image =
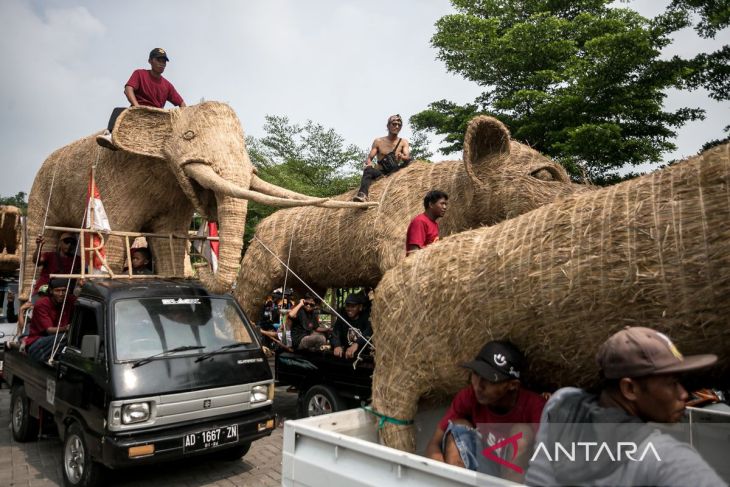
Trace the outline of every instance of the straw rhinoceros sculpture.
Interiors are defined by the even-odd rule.
[[[457,365],[473,358],[484,343],[492,339],[510,339],[525,351],[532,365],[525,379],[540,387],[586,386],[599,379],[594,359],[598,346],[614,332],[627,325],[650,326],[671,336],[684,353],[716,353],[721,359],[711,374],[727,385],[730,368],[730,145],[725,144],[667,169],[594,192],[579,194],[493,226],[460,233],[426,248],[386,273],[375,292],[372,314],[376,360],[373,387],[373,409],[400,420],[413,418],[422,395],[448,397],[467,384],[467,372]],[[411,428],[386,424],[382,437],[387,445],[412,451],[414,447]]]
[[[349,207],[351,202],[333,202],[296,193],[268,184],[257,177],[246,150],[243,132],[236,114],[228,105],[217,102],[207,102],[181,109],[167,110],[145,107],[131,108],[123,112],[116,121],[113,134],[118,151],[99,148],[93,136],[79,140],[56,151],[47,158],[37,174],[30,193],[28,212],[28,233],[31,238],[40,233],[43,225],[77,227],[82,226],[91,166],[96,163],[95,178],[113,230],[187,234],[194,210],[221,225],[218,270],[216,274],[204,273],[201,277],[207,288],[214,292],[224,292],[233,283],[239,264],[248,199],[275,206],[319,205]],[[185,243],[179,240],[172,244],[153,245],[158,273],[172,275],[174,269],[183,269]],[[124,248],[120,242],[111,242],[106,252],[111,262],[120,263]],[[34,271],[34,260],[28,257],[24,275],[23,295],[26,299]],[[56,237],[50,236],[46,249],[54,249]],[[31,243],[29,251],[35,251],[35,243]],[[174,249],[175,263],[171,254],[170,246]]]
[[[463,161],[446,161],[432,164],[416,162],[390,176],[378,180],[371,189],[370,200],[379,202],[378,208],[365,211],[338,210],[325,212],[315,208],[282,210],[261,221],[243,259],[234,294],[250,317],[258,316],[266,295],[274,288],[282,285],[285,277],[284,262],[308,284],[318,290],[334,287],[376,286],[385,271],[405,258],[405,235],[410,220],[423,211],[423,197],[429,190],[440,189],[449,193],[449,210],[440,223],[442,236],[485,225],[490,225],[518,215],[563,196],[585,190],[585,186],[572,183],[566,171],[559,165],[527,146],[511,140],[507,128],[493,117],[479,116],[470,121],[465,136]],[[302,286],[290,275],[287,286]],[[350,200],[355,192],[349,192],[336,199]]]

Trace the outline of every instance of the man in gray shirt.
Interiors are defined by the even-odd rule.
[[[683,357],[667,336],[652,329],[641,327],[627,327],[612,336],[601,345],[596,357],[603,381],[600,392],[594,395],[577,388],[561,388],[553,395],[544,408],[534,450],[525,479],[528,485],[551,486],[567,485],[616,486],[728,486],[691,446],[653,428],[646,423],[677,423],[683,415],[688,394],[679,381],[679,374],[708,367],[718,361],[715,355],[699,355]]]

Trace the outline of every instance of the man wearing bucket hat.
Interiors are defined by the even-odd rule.
[[[515,345],[507,341],[489,341],[474,359],[461,365],[470,370],[470,385],[458,392],[439,424],[426,449],[426,456],[451,464],[519,481],[529,458],[529,451],[545,402],[541,396],[522,387],[521,378],[525,363],[525,358]],[[494,447],[494,455],[507,459],[507,462],[496,461],[483,454],[484,449]],[[511,446],[499,447],[506,439],[519,437]],[[510,463],[516,468],[505,468],[503,463]]]
[[[645,423],[677,423],[683,415],[688,395],[680,381],[680,374],[707,368],[717,361],[715,354],[683,356],[666,335],[646,327],[627,327],[608,338],[600,347],[596,357],[603,383],[597,395],[574,388],[564,388],[557,391],[546,405],[526,479],[527,485],[603,485],[722,486],[727,485],[691,446],[657,430]],[[613,455],[588,454],[578,455],[569,461],[549,454],[557,444],[564,447],[578,442],[605,445],[605,451],[614,451]],[[621,446],[635,448],[636,455],[620,458]]]
[[[351,293],[346,297],[344,310],[340,310],[340,315],[347,320],[347,323],[338,316],[333,326],[333,333],[331,337],[331,344],[333,353],[336,357],[353,358],[357,352],[365,347],[372,334],[369,312],[364,309],[368,298],[362,293]]]
[[[166,51],[162,48],[155,48],[150,51],[148,59],[151,69],[138,69],[134,71],[125,85],[124,93],[132,107],[145,106],[163,108],[168,101],[177,107],[186,107],[185,102],[170,82],[162,76],[169,59]],[[98,144],[109,149],[117,150],[112,141],[111,131],[118,116],[127,108],[119,107],[114,109],[110,118],[107,129],[103,134],[98,135],[96,139]]]
[[[29,356],[38,361],[45,362],[50,358],[54,344],[58,345],[62,339],[62,334],[66,332],[71,319],[72,313],[76,298],[72,293],[67,293],[68,279],[58,278],[52,278],[49,284],[50,295],[44,295],[39,298],[35,305],[29,328],[29,334],[24,341]]]

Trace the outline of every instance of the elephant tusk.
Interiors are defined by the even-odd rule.
[[[321,205],[329,201],[325,198],[311,198],[308,200],[298,200],[287,198],[283,198],[267,195],[259,192],[241,188],[234,184],[227,181],[214,172],[211,167],[200,163],[190,163],[184,166],[185,174],[194,179],[202,186],[212,191],[241,199],[245,199],[266,205],[277,207],[289,207]]]
[[[268,195],[279,197],[305,201],[313,199],[313,197],[289,190],[265,181],[254,174],[251,181],[251,189],[256,190]],[[364,202],[366,203],[334,200],[328,200],[324,203],[314,205],[316,206],[330,208],[354,208],[373,207],[378,206],[378,202]]]

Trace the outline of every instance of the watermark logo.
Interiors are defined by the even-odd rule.
[[[506,438],[484,449],[482,453],[485,457],[520,474],[524,474],[524,469],[512,462],[516,457],[518,453],[518,442],[523,436],[523,432],[518,433]],[[512,453],[510,460],[507,460],[501,457],[497,451],[503,448],[509,448],[505,451],[511,451]]]
[[[556,462],[564,460],[573,462],[577,461],[592,462],[623,462],[627,461],[641,462],[649,455],[653,456],[656,461],[662,461],[660,456],[653,444],[649,441],[641,447],[634,442],[617,442],[613,445],[606,442],[571,442],[564,444],[560,442],[555,442],[551,449],[542,442],[537,443],[530,461],[535,461],[540,456],[551,462]]]

